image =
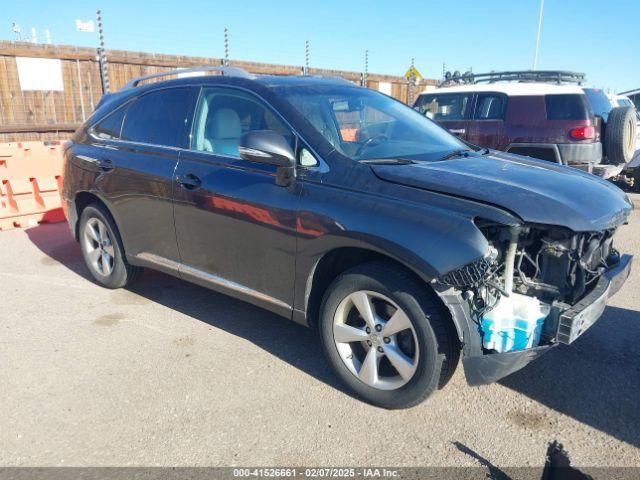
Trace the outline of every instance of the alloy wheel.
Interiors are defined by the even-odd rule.
[[[420,353],[415,329],[409,317],[396,303],[384,295],[371,291],[355,291],[342,300],[335,312],[333,324],[333,336],[336,348],[343,362],[352,374],[371,387],[383,390],[394,390],[403,386],[413,377],[417,369]]]
[[[90,267],[101,276],[108,277],[113,271],[114,266],[115,252],[113,243],[106,226],[100,219],[93,217],[88,220],[85,225],[83,238],[85,250]]]

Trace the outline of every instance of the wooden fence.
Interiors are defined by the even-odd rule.
[[[102,94],[100,71],[95,49],[70,46],[32,44],[24,42],[0,41],[0,142],[28,140],[45,140],[67,138],[90,115]],[[180,68],[221,64],[221,59],[153,54],[126,51],[106,50],[111,91],[119,89],[132,79],[143,75]],[[23,90],[20,84],[17,63],[17,57],[60,59],[64,87],[62,91]],[[396,98],[406,102],[409,95],[408,81],[403,77],[369,74],[367,87],[378,90],[385,90]],[[256,74],[299,75],[302,67],[232,60],[230,64]],[[360,81],[360,73],[344,71],[310,68],[308,74],[338,76],[356,82]],[[423,84],[436,82],[423,80]]]

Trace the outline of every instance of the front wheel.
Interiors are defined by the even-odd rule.
[[[437,297],[428,288],[408,272],[389,262],[371,262],[351,269],[336,279],[326,292],[322,305],[319,328],[322,344],[326,357],[340,379],[359,397],[372,404],[386,408],[407,408],[420,403],[449,380],[458,362],[460,345],[447,313]]]

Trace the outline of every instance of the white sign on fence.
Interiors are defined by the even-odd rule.
[[[380,92],[390,96],[392,93],[392,84],[389,82],[380,82],[378,86],[379,93]]]
[[[76,27],[78,31],[83,32],[87,32],[92,33],[95,31],[94,28],[94,24],[92,20],[91,20],[84,22],[82,20],[78,19],[76,21]]]
[[[64,91],[61,61],[58,59],[32,58],[28,57],[16,57],[17,66],[20,86],[22,91]]]

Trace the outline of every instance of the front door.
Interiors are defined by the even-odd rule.
[[[192,130],[191,148],[182,152],[175,176],[175,225],[182,265],[181,273],[187,279],[238,297],[282,314],[290,313],[293,297],[296,243],[296,222],[299,188],[295,183],[288,188],[275,185],[276,167],[248,162],[239,157],[238,146],[241,134],[251,130],[273,130],[284,135],[294,147],[295,139],[291,131],[260,99],[245,91],[222,87],[202,87]]]

